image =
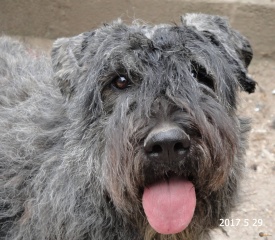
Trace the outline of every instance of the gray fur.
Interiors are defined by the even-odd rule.
[[[254,92],[255,82],[247,76],[247,69],[252,57],[252,50],[247,40],[229,27],[225,19],[201,14],[191,14],[182,17],[182,25],[177,26],[167,25],[150,26],[135,24],[128,26],[120,21],[102,27],[94,31],[81,34],[75,37],[59,39],[53,45],[51,60],[42,55],[33,54],[28,48],[7,37],[2,37],[0,41],[0,218],[0,240],[76,240],[131,239],[135,240],[150,239],[208,239],[210,230],[219,226],[219,219],[226,218],[237,203],[239,186],[244,166],[244,156],[249,122],[236,115],[238,90]],[[141,192],[151,179],[158,179],[169,171],[191,178],[196,190],[197,200],[195,214],[189,226],[184,232],[170,236],[157,234],[148,224],[141,205]],[[172,122],[181,128],[191,137],[190,153],[177,165],[160,164],[156,166],[149,161],[143,149],[144,139],[159,122]],[[122,91],[114,87],[114,80],[119,75],[130,79],[132,85]],[[204,72],[202,78],[197,72]],[[149,169],[152,175],[147,175]]]

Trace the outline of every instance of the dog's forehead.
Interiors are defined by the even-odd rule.
[[[165,68],[174,64],[186,65],[185,71],[194,62],[198,62],[198,65],[206,65],[207,60],[203,58],[213,57],[218,55],[221,59],[221,54],[217,47],[213,45],[209,39],[205,37],[198,31],[194,28],[187,26],[182,26],[163,24],[153,26],[147,25],[131,25],[119,24],[117,25],[112,25],[99,30],[99,36],[101,37],[95,39],[96,43],[93,47],[98,56],[108,65],[117,66],[122,63],[122,65],[135,68],[136,65],[141,64],[143,66],[139,69],[146,69],[146,66],[151,67],[151,65]],[[217,51],[217,55],[215,55],[214,51]]]
[[[189,26],[182,25],[178,26],[179,25],[161,24],[152,26],[150,25],[143,25],[137,24],[127,25],[121,22],[117,22],[116,24],[111,25],[101,28],[96,31],[96,35],[101,36],[96,39],[97,43],[95,47],[106,45],[107,49],[121,47],[129,48],[133,47],[135,50],[142,49],[146,46],[158,48],[160,50],[164,50],[168,47],[169,49],[173,49],[175,47],[181,46],[185,49],[185,44],[189,45],[193,45],[192,41],[198,42],[202,42],[207,45],[212,45],[209,39],[205,38],[201,33],[194,28]]]
[[[97,35],[95,39],[96,43],[92,47],[95,53],[96,64],[103,63],[105,71],[101,70],[101,73],[115,72],[120,71],[124,72],[130,71],[138,75],[151,73],[152,74],[159,74],[166,71],[167,75],[176,73],[185,75],[190,73],[193,68],[193,64],[196,63],[196,66],[202,66],[208,73],[212,73],[216,61],[217,56],[221,64],[224,60],[216,47],[210,41],[194,28],[187,26],[183,26],[163,24],[153,26],[147,25],[128,25],[121,23],[114,25],[108,25],[98,30]],[[213,58],[211,63],[207,62],[207,58]],[[88,56],[91,51],[87,51]],[[168,69],[173,69],[173,71],[168,71]],[[213,53],[217,50],[217,54]]]
[[[188,26],[184,26],[162,25],[156,25],[155,27],[149,28],[144,29],[141,31],[144,35],[146,37],[158,48],[165,50],[167,47],[172,49],[180,47],[182,50],[189,48],[196,43],[198,49],[205,46],[212,46],[210,40],[203,36],[200,32],[193,28]]]
[[[164,30],[165,33],[165,30],[168,34],[168,32],[171,27],[171,25],[165,24],[159,24],[161,25],[157,25],[152,27],[148,27],[144,26],[141,30],[146,37],[151,40],[152,40],[156,31],[160,29]]]

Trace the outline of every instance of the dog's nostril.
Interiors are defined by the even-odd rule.
[[[186,151],[190,146],[190,140],[187,136],[184,140],[183,138],[181,142],[176,142],[174,146],[174,151],[177,152]]]
[[[175,144],[174,147],[174,152],[179,152],[184,151],[187,149],[185,148],[184,148],[182,143],[179,142]]]
[[[163,150],[161,146],[159,145],[154,145],[152,148],[152,153],[161,153]]]

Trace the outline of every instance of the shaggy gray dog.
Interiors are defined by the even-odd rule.
[[[136,23],[128,26],[119,21],[104,26],[94,31],[81,34],[75,37],[59,39],[54,43],[51,60],[6,37],[1,38],[0,45],[0,230],[0,239],[33,240],[94,240],[193,239],[208,239],[210,230],[219,227],[220,220],[227,217],[237,202],[240,182],[244,165],[244,157],[249,121],[237,116],[237,91],[242,90],[252,93],[255,88],[255,82],[247,76],[247,68],[252,58],[252,50],[247,40],[237,32],[231,29],[224,18],[200,14],[190,14],[183,17],[181,25],[165,25],[149,26]]]

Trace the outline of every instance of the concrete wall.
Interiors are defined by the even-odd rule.
[[[115,19],[121,18],[129,23],[134,19],[138,18],[153,24],[164,22],[179,22],[179,16],[188,12],[200,12],[228,16],[230,20],[231,25],[248,37],[253,46],[256,58],[265,57],[270,57],[275,58],[275,0],[243,0],[239,1],[229,0],[128,0],[41,0],[0,0],[0,33],[12,35],[28,36],[46,38],[52,39],[64,36],[71,36],[97,27],[105,22],[109,22]]]

